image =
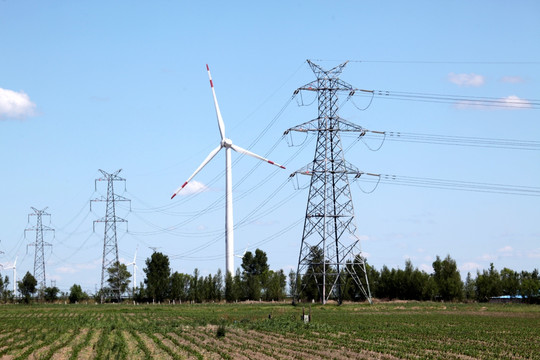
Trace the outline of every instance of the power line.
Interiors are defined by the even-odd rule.
[[[374,131],[366,130],[366,134],[360,137],[354,136],[355,138],[364,142],[368,139],[386,141],[433,144],[459,146],[490,148],[498,148],[516,150],[540,151],[540,141],[521,140],[517,139],[497,138],[471,137],[420,133],[392,131]],[[352,135],[344,134],[344,137],[353,137]]]
[[[490,97],[468,96],[449,94],[424,93],[384,90],[376,90],[354,89],[348,96],[368,97],[375,96],[379,98],[385,99],[409,101],[427,102],[434,103],[447,103],[454,104],[459,107],[486,108],[531,109],[540,109],[540,100],[536,99],[527,99],[514,96],[500,98]]]
[[[347,61],[353,63],[376,63],[399,64],[448,64],[473,65],[540,65],[540,61],[477,61],[465,60],[461,61],[441,60],[380,60],[376,59],[356,60],[320,59],[316,59],[312,61],[325,62],[337,62],[341,63]]]
[[[364,173],[354,179],[354,180],[373,184],[377,187],[379,183],[427,188],[454,190],[466,191],[484,193],[492,193],[527,196],[540,196],[540,187],[523,186],[515,185],[488,183],[452,180],[395,175]],[[362,175],[372,175],[368,177]]]

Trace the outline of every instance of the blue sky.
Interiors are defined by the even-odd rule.
[[[295,157],[298,148],[289,147],[282,135],[286,129],[317,117],[316,105],[300,107],[295,99],[276,117],[295,89],[315,79],[305,59],[312,59],[326,69],[351,59],[341,78],[357,88],[503,99],[537,100],[540,92],[539,6],[536,1],[385,2],[384,6],[360,1],[207,2],[141,1],[91,2],[5,0],[0,2],[0,151],[3,170],[0,213],[0,262],[8,266],[16,256],[19,278],[33,269],[33,232],[24,233],[31,207],[48,210],[55,237],[44,238],[54,246],[46,252],[47,281],[53,280],[65,292],[75,282],[91,293],[100,282],[103,228],[91,222],[105,215],[104,204],[94,204],[90,213],[89,200],[106,195],[103,183],[94,192],[94,179],[101,177],[100,169],[111,172],[121,168],[127,187],[117,183],[117,193],[131,199],[131,212],[126,204],[117,207],[117,215],[128,220],[128,228],[118,225],[120,259],[130,263],[138,246],[138,281],[143,279],[144,262],[154,247],[170,256],[172,270],[191,273],[196,266],[204,275],[224,268],[223,154],[219,154],[196,178],[206,192],[169,198],[220,141],[205,65],[209,63],[228,136],[241,146],[287,166],[283,171],[234,153],[235,252],[258,247],[267,252],[272,269],[296,268],[308,190],[295,190],[287,176],[313,159],[315,142],[311,140]],[[494,263],[497,269],[531,270],[540,266],[539,197],[447,190],[382,184],[372,193],[364,195],[357,183],[351,183],[358,229],[364,252],[373,266],[403,267],[406,258],[429,273],[436,255],[455,258],[463,276]],[[538,187],[540,183],[540,152],[386,141],[377,153],[349,137],[343,138],[348,160],[362,170],[373,173]],[[348,102],[340,110],[341,116],[368,129],[444,135],[539,141],[538,107],[501,108],[377,98],[362,112]],[[361,108],[367,105],[367,98],[356,98],[355,103]],[[259,141],[253,141],[272,123]],[[371,184],[359,184],[366,191]],[[368,143],[377,147],[377,138]]]

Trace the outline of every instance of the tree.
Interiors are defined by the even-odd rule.
[[[58,295],[60,291],[56,286],[52,287],[46,287],[44,290],[44,296],[45,300],[49,302],[53,302],[58,299]]]
[[[194,271],[192,278],[191,276],[190,285],[190,289],[189,298],[191,301],[198,302],[202,302],[202,293],[201,295],[202,290],[201,287],[202,277],[200,277],[198,268],[195,268]]]
[[[12,296],[11,292],[8,288],[9,284],[9,279],[7,274],[3,280],[1,276],[0,277],[0,298],[5,302]]]
[[[175,272],[171,275],[170,296],[171,298],[177,300],[184,301],[188,300],[189,290],[191,278],[191,275]]]
[[[469,300],[473,300],[475,297],[475,284],[476,284],[475,280],[473,280],[470,272],[468,272],[464,286],[464,293],[465,299]]]
[[[297,282],[297,278],[296,273],[295,271],[291,269],[289,272],[288,276],[288,280],[289,296],[294,298],[297,287],[296,280]]]
[[[267,286],[265,293],[265,300],[269,301],[272,300],[280,301],[284,299],[286,294],[285,287],[286,289],[286,277],[283,270],[275,271],[270,270],[268,275]]]
[[[27,272],[21,281],[18,282],[18,285],[19,291],[23,297],[25,303],[29,303],[31,297],[37,290],[37,281],[33,275],[28,272]]]
[[[261,298],[261,292],[266,286],[268,276],[269,266],[267,262],[267,256],[265,252],[257,248],[254,255],[249,251],[244,254],[241,266],[243,270],[242,277],[246,287],[247,293],[245,294],[247,299],[258,300]]]
[[[128,288],[131,281],[131,273],[127,270],[127,266],[117,261],[113,263],[113,265],[107,269],[108,275],[107,281],[111,290],[118,295],[119,294],[120,296],[126,292]]]
[[[86,300],[89,298],[87,294],[83,291],[80,285],[76,284],[74,284],[70,289],[70,293],[68,298],[70,303],[74,304],[84,300]]]
[[[507,295],[513,298],[518,295],[520,284],[519,273],[516,272],[508,268],[503,268],[500,273],[501,283],[501,288],[503,295]]]
[[[539,272],[536,268],[533,272],[522,271],[520,275],[520,292],[527,302],[531,303],[538,302],[540,297],[540,277]]]
[[[438,255],[432,265],[434,270],[433,277],[437,286],[438,294],[442,300],[451,301],[461,300],[463,297],[463,283],[461,279],[459,271],[458,271],[456,262],[449,255],[443,260],[441,260]]]
[[[163,301],[169,294],[170,269],[168,256],[165,255],[159,252],[154,252],[150,258],[146,259],[146,267],[142,270],[145,272],[146,276],[145,280],[147,296],[151,297],[155,301]]]
[[[220,302],[222,300],[223,296],[223,290],[224,292],[223,286],[224,288],[223,281],[223,277],[221,269],[218,269],[216,276],[214,278],[216,294],[216,300]]]
[[[309,261],[309,265],[306,272],[301,281],[301,293],[298,295],[308,300],[317,300],[322,302],[322,295],[323,275],[324,257],[322,249],[316,246],[310,248]]]
[[[482,275],[477,271],[476,286],[476,297],[478,301],[483,302],[487,302],[490,298],[495,297],[502,295],[502,288],[501,283],[500,276],[498,272],[494,267],[492,262],[489,270],[483,270]]]

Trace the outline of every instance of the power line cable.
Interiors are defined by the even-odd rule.
[[[366,134],[360,137],[351,134],[343,133],[342,137],[354,138],[363,142],[367,145],[365,140],[372,139],[380,139],[381,134],[386,142],[387,141],[434,144],[443,145],[489,148],[498,148],[516,150],[540,151],[540,141],[536,141],[502,138],[495,138],[473,137],[461,136],[443,135],[422,133],[391,131],[373,131],[367,130]]]
[[[378,182],[387,184],[428,188],[467,191],[474,192],[495,193],[502,194],[528,196],[540,196],[540,187],[488,183],[441,179],[404,176],[385,174],[369,174],[376,175],[369,178],[361,176],[356,177],[355,180],[371,183]],[[378,177],[381,179],[372,179]]]

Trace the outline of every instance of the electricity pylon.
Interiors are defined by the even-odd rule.
[[[108,269],[114,265],[119,263],[116,224],[119,222],[128,222],[124,219],[116,216],[115,203],[122,201],[131,201],[128,199],[114,193],[114,181],[126,181],[117,175],[121,172],[121,168],[115,172],[110,174],[100,169],[100,171],[104,176],[95,180],[95,187],[97,191],[97,181],[107,181],[107,194],[106,198],[102,198],[91,200],[90,205],[94,202],[106,202],[106,216],[94,221],[94,231],[96,223],[104,223],[104,241],[102,263],[101,286],[101,302],[104,303],[104,291],[108,278]],[[120,284],[110,284],[111,291],[119,302],[121,299],[121,295]]]
[[[42,224],[42,216],[52,216],[46,212],[47,207],[40,211],[32,206],[34,213],[28,214],[28,222],[30,222],[30,216],[36,216],[36,225],[32,227],[25,229],[25,235],[27,231],[36,231],[36,242],[27,245],[30,246],[35,246],[34,269],[34,276],[38,283],[38,287],[42,292],[46,287],[46,274],[45,267],[44,246],[52,246],[50,243],[44,242],[44,232],[49,231],[56,231],[52,228]]]
[[[358,90],[338,78],[347,62],[339,65],[329,70],[325,70],[308,60],[309,64],[317,79],[296,90],[295,94],[301,91],[316,91],[318,103],[318,118],[285,131],[312,132],[318,134],[314,160],[303,168],[295,172],[291,176],[298,174],[309,175],[311,179],[302,239],[297,269],[294,302],[310,281],[316,282],[318,295],[323,304],[332,297],[341,304],[343,287],[347,278],[352,279],[367,300],[371,303],[371,297],[364,258],[361,253],[360,240],[356,234],[356,226],[354,222],[354,211],[349,182],[349,176],[359,177],[364,173],[346,161],[341,143],[340,132],[359,132],[362,137],[367,130],[338,116],[338,93],[345,92],[351,95]]]

